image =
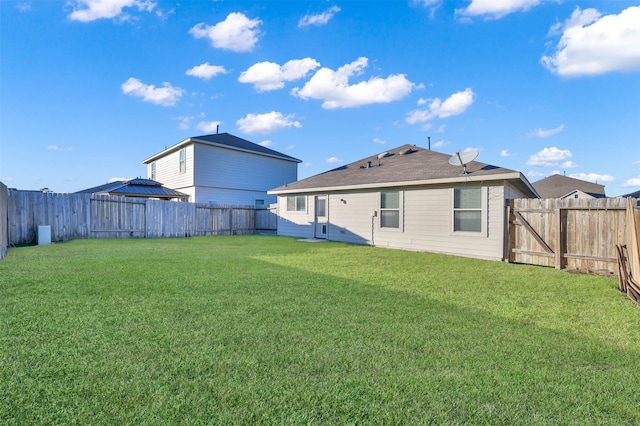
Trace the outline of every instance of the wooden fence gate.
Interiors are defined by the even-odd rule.
[[[629,226],[627,218],[627,198],[603,198],[601,199],[520,199],[510,200],[508,211],[507,241],[505,257],[509,262],[539,265],[602,274],[617,274],[617,244],[624,244],[629,237]],[[638,209],[634,208],[634,215],[640,214]]]

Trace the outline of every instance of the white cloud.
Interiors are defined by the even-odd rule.
[[[528,176],[533,177],[546,177],[555,174],[560,174],[556,172],[548,173],[547,173],[539,171],[531,171],[527,173]]]
[[[117,17],[124,20],[130,18],[122,9],[134,7],[141,11],[151,12],[156,5],[156,2],[143,0],[75,0],[70,3],[73,9],[69,16],[69,19],[82,22],[88,22],[105,18],[109,19]]]
[[[519,11],[525,11],[540,4],[540,0],[472,0],[470,4],[464,9],[456,9],[454,13],[467,17],[480,16],[484,15],[490,18],[498,19],[512,13]]]
[[[12,182],[16,179],[15,178],[10,176],[7,176],[0,178],[0,181],[5,182]]]
[[[202,121],[202,122],[197,123],[196,128],[206,133],[211,133],[217,130],[218,130],[218,126],[219,126],[223,123],[220,121],[212,121],[208,122]]]
[[[423,110],[415,110],[409,113],[405,121],[409,124],[414,124],[427,121],[437,117],[442,118],[461,114],[473,103],[475,94],[469,87],[463,91],[459,92],[453,94],[443,102],[438,97],[431,101],[427,108]]]
[[[311,26],[309,25],[321,26],[327,24],[332,17],[342,9],[334,5],[325,11],[319,14],[311,15],[305,15],[298,23],[298,27]]]
[[[333,156],[335,157],[331,157],[326,160],[329,163],[336,163],[343,162],[343,160],[338,158],[338,157]]]
[[[288,146],[283,150],[287,151],[291,150],[295,148],[295,145],[290,145]]]
[[[291,60],[281,66],[276,63],[270,62],[260,62],[253,65],[243,72],[238,79],[239,82],[253,84],[255,89],[259,91],[267,91],[279,89],[284,87],[284,82],[296,80],[304,77],[312,70],[320,66],[320,63],[311,58],[303,58],[305,59]]]
[[[107,180],[107,183],[120,182],[124,181],[128,181],[134,178],[116,177],[112,177]]]
[[[182,130],[186,130],[190,128],[191,121],[196,117],[184,116],[179,116],[172,119],[177,120],[179,121],[178,126],[178,128]]]
[[[47,150],[51,150],[61,152],[67,152],[72,151],[75,149],[71,146],[65,147],[61,147],[57,145],[49,145],[48,147],[47,145]]]
[[[388,141],[377,138],[373,138],[373,141],[374,143],[382,145],[388,143],[386,142]]]
[[[273,112],[262,114],[247,114],[247,116],[238,120],[236,123],[241,131],[247,133],[255,133],[266,134],[271,133],[283,128],[294,127],[300,128],[301,126],[300,122],[294,120],[294,114],[284,116],[281,112],[271,111]]]
[[[313,98],[323,100],[322,107],[326,109],[357,107],[358,106],[376,103],[388,103],[402,98],[409,94],[415,85],[408,80],[404,74],[395,74],[385,78],[373,77],[366,81],[362,81],[349,86],[349,77],[361,74],[368,64],[368,58],[360,57],[355,61],[339,68],[335,71],[328,68],[322,68],[315,73],[302,89],[295,88],[291,91],[292,95],[305,99]]]
[[[500,155],[502,157],[510,157],[516,155],[511,153],[507,150],[501,150]]]
[[[564,169],[569,168],[577,168],[578,166],[578,164],[572,161],[567,161],[563,163],[562,163],[561,167]]]
[[[624,187],[640,187],[640,176],[637,177],[633,178],[632,178],[625,181],[622,185]]]
[[[144,101],[163,106],[172,106],[176,104],[184,93],[182,89],[172,86],[167,82],[163,82],[163,87],[157,88],[153,85],[148,85],[143,83],[137,79],[132,77],[122,84],[121,88],[124,94],[142,98]]]
[[[436,148],[442,148],[446,146],[451,144],[451,141],[441,140],[436,142],[432,145]]]
[[[568,150],[561,150],[556,147],[552,147],[546,148],[536,154],[532,155],[529,159],[526,164],[529,165],[534,165],[538,166],[551,167],[559,165],[562,161],[572,157],[574,155]]]
[[[529,136],[532,136],[540,138],[545,138],[553,135],[563,131],[564,129],[564,124],[561,124],[561,125],[555,128],[551,129],[545,129],[539,128],[529,133]]]
[[[430,7],[437,6],[441,4],[442,0],[413,0],[412,3],[416,5],[419,5],[425,7]]]
[[[631,164],[636,165],[640,165],[640,160],[636,161],[635,161]]]
[[[555,51],[549,56],[543,55],[540,62],[550,71],[562,76],[571,77],[602,74],[614,71],[633,71],[640,70],[640,5],[624,9],[620,14],[601,17],[601,13],[594,9],[584,9],[576,8],[569,19],[562,25],[563,32]],[[552,32],[558,27],[554,26]]]
[[[430,16],[433,18],[434,15],[436,10],[441,6],[442,2],[442,0],[412,0],[412,4],[415,5],[420,6],[426,9],[430,9]]]
[[[612,176],[604,174],[590,173],[578,173],[576,174],[570,174],[569,177],[587,181],[596,182],[611,182],[616,179]]]
[[[207,62],[205,63],[194,67],[186,71],[186,75],[192,76],[208,80],[215,76],[219,74],[224,74],[228,72],[223,66],[211,65]]]
[[[21,2],[16,4],[16,9],[21,12],[27,12],[32,10],[32,6],[30,2]]]
[[[207,25],[200,23],[195,26],[188,32],[196,38],[208,38],[214,47],[239,52],[247,52],[252,50],[258,40],[259,32],[259,27],[262,22],[258,19],[251,20],[241,13],[230,13],[225,20],[213,25]]]
[[[257,144],[265,147],[269,147],[273,145],[273,142],[270,140],[266,140],[259,143]]]

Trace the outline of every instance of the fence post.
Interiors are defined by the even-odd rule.
[[[555,223],[556,231],[557,239],[556,237],[555,258],[555,269],[562,269],[563,251],[563,243],[565,239],[564,230],[562,223],[562,219],[563,209],[559,208],[555,208],[555,213],[556,219]]]

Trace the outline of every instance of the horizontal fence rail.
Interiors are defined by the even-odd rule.
[[[617,261],[616,244],[625,244],[630,237],[631,231],[627,217],[628,203],[626,198],[602,198],[600,199],[520,199],[510,200],[507,216],[508,261],[516,263],[524,263],[607,275],[617,273]],[[636,216],[640,214],[638,208],[630,207]]]
[[[182,202],[86,194],[59,194],[28,191],[9,190],[6,204],[7,208],[7,242],[5,246],[14,246],[35,244],[38,240],[38,226],[49,225],[51,229],[51,241],[56,242],[88,238],[149,238],[252,234],[263,230],[276,231],[275,210],[257,209],[251,206],[202,204]]]

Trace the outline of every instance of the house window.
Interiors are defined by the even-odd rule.
[[[400,202],[399,191],[384,191],[380,193],[380,228],[400,228]]]
[[[255,199],[255,200],[254,204],[255,208],[264,208],[264,206],[265,204],[263,199]]]
[[[306,211],[306,196],[288,196],[287,199],[287,211]]]
[[[323,198],[317,197],[316,200],[316,216],[319,217],[326,217],[326,200],[323,196]]]
[[[156,163],[155,161],[151,163],[150,167],[151,169],[150,174],[150,178],[151,180],[155,180],[156,178]]]
[[[482,232],[481,187],[462,187],[460,188],[454,188],[454,207],[453,211],[454,221],[454,231],[473,232]]]
[[[184,148],[179,151],[179,172],[182,173],[186,173],[186,149]]]

